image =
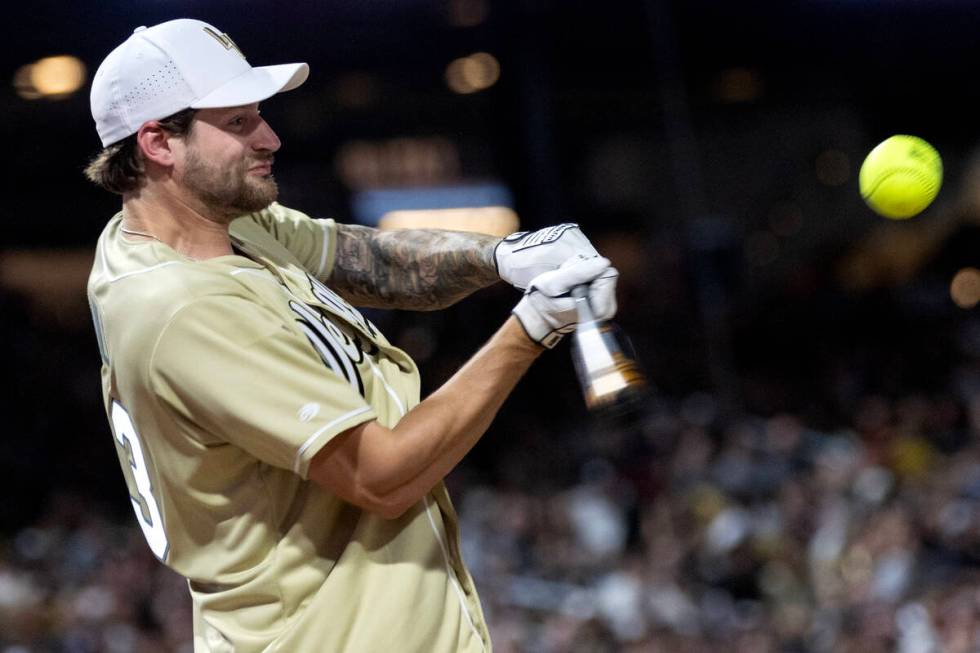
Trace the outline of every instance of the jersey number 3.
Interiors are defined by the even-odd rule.
[[[160,560],[164,560],[168,549],[168,542],[158,504],[153,494],[141,441],[129,414],[121,404],[113,400],[111,408],[111,419],[115,438],[125,453],[123,460],[127,462],[132,473],[132,480],[135,484],[136,496],[132,494],[132,484],[130,488],[130,496],[139,524],[152,551]],[[127,472],[127,481],[131,480]]]

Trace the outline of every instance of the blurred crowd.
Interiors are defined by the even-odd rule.
[[[92,652],[123,653],[192,652],[191,607],[186,581],[154,559],[134,521],[111,520],[76,494],[61,494],[53,498],[49,509],[33,524],[5,538],[0,553],[0,649],[5,653],[87,653]]]
[[[934,653],[980,651],[980,558],[980,447],[967,441],[980,431],[980,400],[962,403],[947,398],[866,396],[852,423],[831,432],[812,429],[794,415],[718,419],[711,397],[695,394],[673,409],[662,406],[648,416],[627,456],[596,457],[583,464],[581,481],[560,494],[535,496],[516,490],[486,487],[468,489],[462,504],[467,557],[482,587],[498,651],[752,652],[802,651]],[[945,452],[936,444],[961,427],[956,447]],[[591,434],[598,441],[608,437],[608,431]]]

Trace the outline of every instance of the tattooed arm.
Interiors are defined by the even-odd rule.
[[[413,230],[381,231],[364,226],[338,224],[336,257],[329,283],[332,288],[356,306],[413,310],[435,310],[449,306],[477,290],[497,282],[499,278],[493,256],[494,248],[500,239],[494,236],[463,232],[436,230]]]

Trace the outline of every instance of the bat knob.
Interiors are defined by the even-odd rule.
[[[588,319],[583,319],[582,308],[589,306],[586,298],[579,305],[579,323],[572,338],[572,359],[589,411],[616,412],[634,407],[646,394],[648,388],[645,377],[623,334],[613,322],[592,320],[590,309]]]

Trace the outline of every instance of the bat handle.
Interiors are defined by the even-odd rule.
[[[582,323],[594,321],[595,319],[589,300],[588,295],[589,288],[587,284],[582,284],[571,289],[571,295],[576,301],[576,307],[580,324]]]

